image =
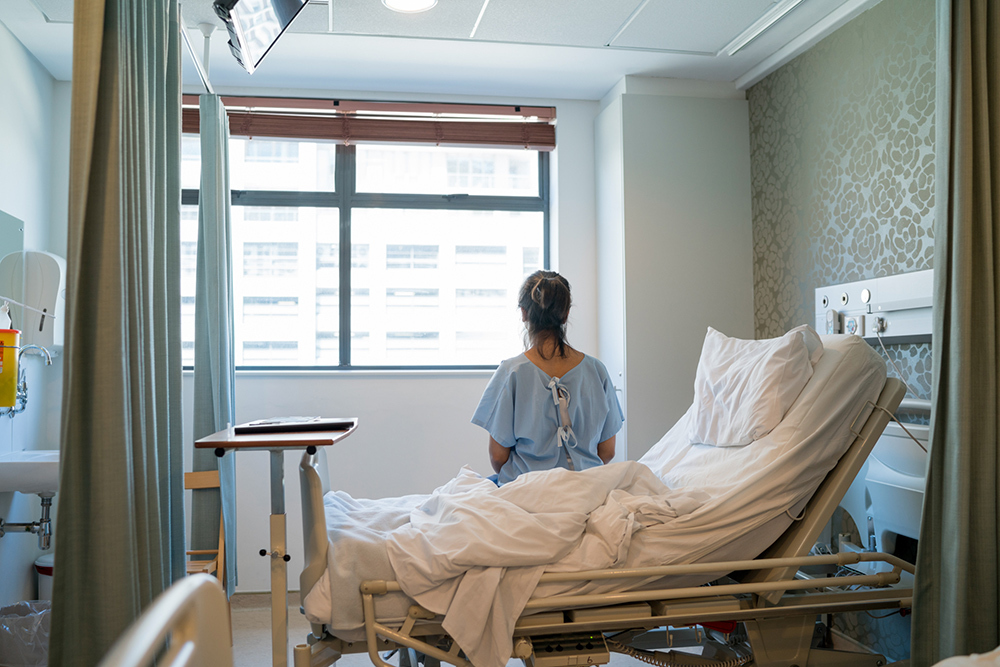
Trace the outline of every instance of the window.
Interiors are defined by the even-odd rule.
[[[329,141],[233,137],[230,144],[232,189],[236,359],[238,367],[403,367],[492,366],[522,350],[522,324],[516,310],[516,295],[525,274],[546,266],[548,153],[532,150],[380,143],[340,145]],[[182,330],[186,365],[193,359],[195,264],[197,248],[198,138],[186,134],[183,141],[184,222],[182,226]],[[350,243],[350,262],[345,267],[344,244]]]

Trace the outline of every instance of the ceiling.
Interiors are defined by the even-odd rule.
[[[421,14],[399,14],[387,9],[379,0],[311,0],[251,76],[242,70],[228,51],[226,30],[211,8],[212,0],[181,0],[182,14],[194,50],[203,58],[205,40],[198,24],[217,26],[210,38],[209,77],[217,91],[234,93],[261,87],[286,91],[361,91],[555,99],[600,99],[626,75],[727,82],[743,90],[880,0],[439,0],[435,8]],[[0,0],[0,19],[57,80],[71,79],[73,0]],[[788,9],[779,19],[733,55],[727,55],[727,46],[762,20]],[[201,87],[193,59],[184,55],[184,90],[194,91]]]

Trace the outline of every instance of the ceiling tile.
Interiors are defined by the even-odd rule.
[[[32,0],[43,14],[47,22],[64,23],[72,23],[73,17],[73,10],[74,4],[73,0]]]
[[[656,49],[715,53],[752,24],[775,3],[771,0],[742,0],[736,3],[729,0],[653,0],[647,4],[636,18],[612,45],[618,47]]]
[[[476,40],[546,44],[572,46],[604,47],[642,1],[635,0],[490,0],[476,35]]]

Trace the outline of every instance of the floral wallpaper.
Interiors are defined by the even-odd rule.
[[[884,0],[749,90],[754,258],[755,325],[756,337],[774,337],[801,323],[814,323],[813,294],[815,287],[931,268],[933,259],[935,40],[933,0]],[[889,353],[918,398],[930,398],[930,345],[890,346]]]
[[[750,118],[755,314],[756,337],[774,337],[801,323],[814,323],[814,291],[817,287],[932,268],[933,259],[935,48],[935,0],[884,0],[748,90]],[[909,659],[909,617],[866,612],[836,615],[835,627],[893,661]],[[889,375],[901,375],[917,398],[931,398],[931,344],[908,344],[876,348],[890,363]]]

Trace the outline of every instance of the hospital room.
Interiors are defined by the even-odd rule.
[[[783,667],[1000,664],[999,512],[1000,266],[1000,6],[989,0],[89,0],[0,0],[0,665],[440,666],[694,665]],[[546,429],[545,459],[528,430]]]

